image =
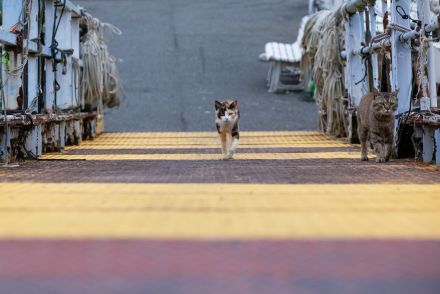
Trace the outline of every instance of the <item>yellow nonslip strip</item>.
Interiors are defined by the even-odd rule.
[[[195,153],[185,154],[181,153],[177,154],[87,154],[83,155],[73,154],[46,154],[39,157],[44,160],[114,160],[218,160],[222,158],[220,151],[219,154],[211,154]],[[238,153],[234,155],[234,160],[288,160],[311,159],[349,159],[360,158],[360,154],[357,152],[312,152],[308,153]]]
[[[192,132],[188,133],[180,132],[170,132],[162,133],[146,132],[144,133],[140,132],[138,133],[105,133],[101,135],[96,139],[92,141],[85,141],[79,146],[68,147],[67,150],[74,149],[168,149],[205,149],[220,148],[220,140],[218,135],[214,132]],[[241,132],[239,147],[242,148],[311,148],[334,147],[347,147],[350,145],[338,140],[331,139],[321,133],[314,131],[307,131],[289,132]]]
[[[209,137],[175,137],[177,138],[169,137],[108,137],[100,136],[95,140],[100,141],[129,141],[131,140],[135,142],[149,141],[150,142],[186,142],[203,141],[207,142],[219,140],[219,135]],[[263,142],[298,142],[305,141],[303,142],[320,141],[333,141],[338,142],[340,141],[328,139],[324,136],[282,136],[260,137],[247,137],[240,135],[240,141]]]
[[[126,143],[97,143],[95,144],[85,143],[78,146],[69,146],[64,149],[67,150],[79,150],[84,149],[97,150],[110,149],[108,150],[129,149],[133,149],[137,150],[142,149],[220,149],[220,143],[192,144],[174,144],[166,143],[162,144],[154,143],[155,144],[147,143],[140,144],[131,142]],[[348,145],[340,143],[341,144],[330,142],[319,142],[315,143],[297,143],[293,144],[289,143],[281,144],[283,143],[271,144],[248,144],[240,143],[239,149],[243,149],[258,148],[262,149],[275,148],[341,148],[348,147]]]
[[[215,138],[219,136],[215,130],[210,132],[109,132],[101,134],[98,138],[165,138],[195,138],[193,137],[202,138]],[[241,136],[250,137],[270,137],[274,136],[278,137],[289,136],[317,136],[325,138],[327,136],[321,132],[317,131],[251,131],[241,131],[240,134]]]
[[[292,185],[220,184],[132,184],[92,183],[62,184],[12,183],[2,183],[0,198],[0,238],[12,239],[35,238],[39,239],[50,238],[107,238],[190,239],[194,240],[217,239],[408,239],[440,239],[440,185],[349,184]]]
[[[191,138],[129,138],[111,138],[99,137],[93,141],[86,141],[82,143],[92,144],[101,143],[126,143],[130,142],[135,144],[146,143],[152,144],[154,143],[163,144],[167,143],[172,144],[185,143],[183,144],[208,143],[218,143],[221,139],[218,136],[214,137],[199,138],[197,137]],[[320,136],[288,137],[278,137],[262,138],[254,137],[250,138],[248,137],[240,136],[240,142],[248,144],[260,144],[293,143],[313,143],[322,142],[343,143],[342,141],[332,140],[328,139],[324,137]]]

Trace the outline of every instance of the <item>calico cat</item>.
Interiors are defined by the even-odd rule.
[[[215,100],[216,120],[216,127],[219,134],[221,140],[221,144],[223,159],[227,160],[232,158],[238,146],[239,138],[239,123],[240,113],[238,109],[238,100],[226,100],[221,102]]]
[[[389,161],[392,151],[394,127],[394,113],[397,108],[397,98],[398,90],[390,93],[386,92],[380,92],[374,88],[374,91],[364,95],[361,99],[357,117],[358,123],[358,133],[361,144],[361,160],[366,161],[368,160],[368,154],[367,141],[368,139],[373,146],[377,154],[376,162],[381,163]]]

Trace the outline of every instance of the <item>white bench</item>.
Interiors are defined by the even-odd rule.
[[[287,44],[274,42],[270,42],[265,45],[265,52],[258,57],[262,61],[270,62],[269,72],[267,78],[269,92],[274,93],[282,91],[297,90],[303,89],[302,83],[294,84],[285,84],[281,82],[281,75],[283,70],[288,66],[294,66],[299,67],[303,52],[301,45],[302,38],[305,24],[308,19],[308,16],[304,16],[301,22],[301,25],[297,39],[293,44]]]

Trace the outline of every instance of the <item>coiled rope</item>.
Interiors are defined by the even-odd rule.
[[[87,32],[83,37],[81,44],[81,55],[84,65],[81,85],[81,89],[84,99],[83,103],[93,108],[97,108],[101,105],[108,107],[112,107],[119,106],[123,96],[122,89],[116,64],[116,59],[110,55],[108,49],[104,35],[106,29],[115,34],[119,35],[123,34],[118,28],[108,23],[102,23],[97,19],[86,12],[82,20],[82,25],[86,27]]]
[[[347,129],[345,116],[344,79],[344,72],[343,65],[340,53],[343,46],[344,32],[340,18],[340,11],[338,9],[334,11],[322,11],[312,16],[306,25],[303,41],[302,43],[305,49],[306,59],[309,64],[307,65],[302,64],[302,68],[310,68],[312,72],[312,76],[316,86],[315,95],[315,99],[318,109],[318,123],[319,129],[331,135],[339,137],[343,137],[347,135]]]

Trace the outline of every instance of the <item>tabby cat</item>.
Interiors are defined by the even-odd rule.
[[[394,127],[394,113],[397,108],[397,100],[398,90],[390,93],[386,92],[380,92],[374,88],[374,91],[364,95],[361,99],[357,117],[358,121],[358,133],[361,144],[361,160],[366,161],[368,160],[368,156],[367,139],[372,144],[377,155],[376,162],[381,163],[389,161],[392,151]]]
[[[240,114],[238,108],[238,100],[226,100],[221,102],[215,100],[216,120],[216,127],[219,134],[221,140],[221,144],[223,159],[227,160],[232,158],[238,146],[239,138],[239,122]]]

